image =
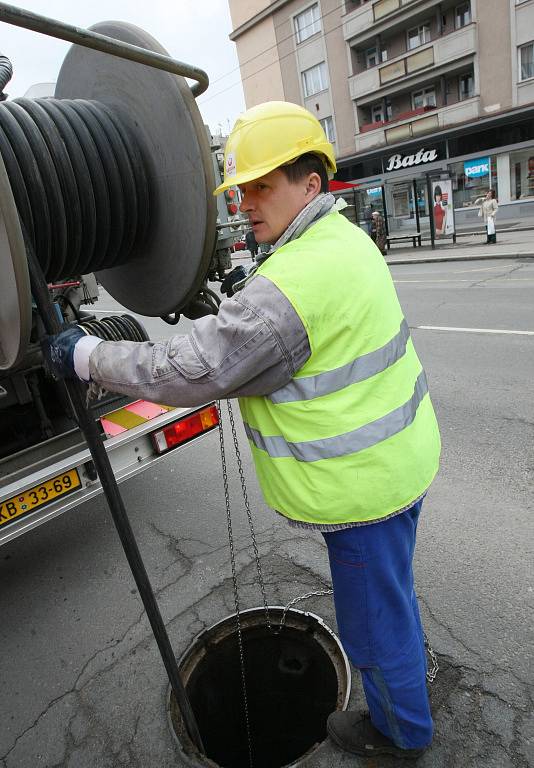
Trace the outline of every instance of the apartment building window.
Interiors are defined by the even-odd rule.
[[[384,49],[379,50],[376,46],[374,46],[365,50],[365,58],[366,68],[368,69],[377,65],[378,63],[387,61],[387,51]]]
[[[383,107],[381,103],[371,106],[371,122],[374,123],[381,122],[384,120]]]
[[[366,67],[368,69],[377,65],[378,63],[378,55],[376,47],[371,47],[365,51],[365,55]]]
[[[455,23],[456,29],[462,28],[471,22],[471,13],[470,2],[464,2],[456,7],[455,16]]]
[[[470,98],[474,95],[474,79],[472,73],[467,73],[459,77],[459,99],[464,100]]]
[[[378,103],[371,106],[371,122],[373,123],[391,120],[392,116],[392,109],[391,102],[388,98],[385,101],[385,115],[384,112],[384,106],[383,102]]]
[[[407,45],[409,51],[424,44],[430,42],[430,27],[429,22],[425,22],[422,24],[407,31]]]
[[[436,102],[435,89],[433,85],[432,87],[426,88],[416,91],[412,93],[412,101],[413,109],[417,109],[428,106],[432,107],[436,107]]]
[[[534,42],[529,43],[529,44],[522,46],[519,51],[520,80],[522,81],[534,77]]]
[[[328,79],[325,61],[321,63],[307,70],[302,73],[304,95],[306,98],[328,88]]]
[[[334,143],[336,139],[335,138],[334,126],[332,116],[327,117],[319,120],[319,124],[320,123],[324,131],[329,142]]]
[[[317,33],[321,31],[319,5],[316,3],[301,13],[294,17],[294,21],[297,43],[300,43]]]

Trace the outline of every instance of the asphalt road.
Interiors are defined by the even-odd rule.
[[[417,587],[426,630],[442,667],[431,689],[436,728],[434,745],[416,764],[425,768],[526,768],[534,765],[533,670],[533,542],[534,262],[523,260],[393,266],[392,272],[418,351],[426,369],[443,439],[443,466],[425,501],[416,554]],[[0,767],[5,768],[118,768],[167,768],[188,764],[178,753],[167,723],[165,674],[106,506],[101,500],[88,504],[0,548]],[[176,652],[183,653],[197,633],[234,611],[225,510],[217,435],[211,435],[122,486],[124,498]],[[328,587],[329,575],[324,545],[319,537],[296,533],[264,506],[259,496],[242,430],[238,427],[269,603],[283,605],[300,594]],[[239,499],[239,478],[232,468],[230,486],[234,510],[234,535],[242,609],[261,604],[246,521]],[[307,763],[308,768],[372,765],[342,753],[326,741]],[[315,597],[299,606],[319,614],[335,629],[331,597]],[[146,322],[153,338],[171,335],[175,329],[155,320]],[[353,673],[353,701],[361,701],[358,676]],[[97,311],[113,311],[115,303],[105,297]],[[372,767],[398,765],[394,759],[383,759]]]

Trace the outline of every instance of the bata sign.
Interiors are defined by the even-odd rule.
[[[385,171],[390,171],[430,162],[434,161],[438,159],[438,153],[436,149],[431,149],[427,150],[421,149],[416,154],[406,155],[404,157],[400,154],[395,154],[390,157]]]

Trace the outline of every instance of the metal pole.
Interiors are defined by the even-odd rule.
[[[106,451],[96,424],[89,414],[85,405],[85,389],[80,381],[71,381],[65,380],[64,384],[78,424],[84,435],[97,471],[118,533],[152,628],[171,686],[191,739],[201,754],[205,752],[193,711],[181,679],[175,657],[134,535]],[[26,244],[32,293],[47,333],[54,334],[61,331],[61,326],[50,298],[46,281],[31,245],[26,238]]]
[[[415,211],[416,227],[416,231],[419,232],[418,241],[420,247],[421,247],[420,220],[418,204],[417,193],[417,183],[415,178],[413,181],[414,209]]]
[[[390,247],[389,240],[389,234],[388,217],[386,203],[385,189],[385,185],[381,184],[381,192],[383,208],[386,236],[386,242],[388,251]]]
[[[452,206],[451,211],[452,209],[453,225],[454,230],[453,233],[453,244],[456,244],[457,237],[456,232],[455,215],[454,194],[453,185],[453,181],[452,176],[449,176],[449,177],[451,181],[451,200]]]
[[[203,70],[172,58],[86,29],[74,26],[4,3],[0,3],[0,21],[24,28],[86,47],[189,78],[198,81],[195,85],[191,86],[191,92],[196,97],[205,92],[209,84],[208,75]]]
[[[433,214],[432,193],[432,187],[430,178],[430,174],[426,174],[427,186],[427,192],[429,212],[430,233],[431,237],[431,248],[435,250],[435,230]]]

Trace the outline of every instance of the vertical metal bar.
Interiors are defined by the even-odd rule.
[[[435,230],[433,214],[433,208],[432,187],[430,178],[430,174],[426,173],[428,203],[429,213],[430,232],[431,238],[431,248],[435,250]]]
[[[65,387],[73,408],[78,424],[84,435],[101,482],[116,528],[146,611],[174,694],[190,736],[199,751],[205,753],[194,714],[180,676],[176,660],[134,535],[109,460],[96,424],[89,414],[85,405],[85,389],[80,381],[64,381]],[[31,245],[26,241],[31,287],[32,293],[47,333],[54,334],[61,331],[61,326],[50,298],[46,281]]]
[[[456,244],[457,237],[456,232],[455,213],[454,196],[454,192],[453,185],[454,181],[451,174],[449,177],[451,181],[451,201],[452,205],[453,229],[454,227],[453,236],[453,243]]]
[[[418,203],[417,194],[417,182],[415,178],[413,181],[414,208],[415,212],[416,224],[416,230],[419,234],[418,238],[418,243],[421,248],[420,220]]]
[[[386,185],[382,184],[381,189],[382,200],[384,220],[385,224],[386,238],[386,249],[388,250],[390,249],[389,236],[389,230],[387,209],[386,205],[385,186]]]

